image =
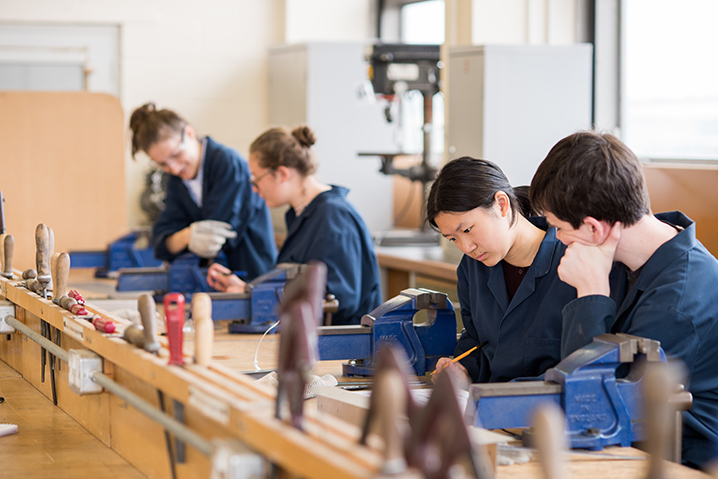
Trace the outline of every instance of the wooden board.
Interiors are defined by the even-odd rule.
[[[123,111],[118,99],[110,95],[84,92],[15,92],[1,91],[0,96],[0,141],[3,146],[0,156],[3,178],[0,188],[5,199],[6,230],[15,237],[14,264],[27,268],[35,264],[34,230],[38,223],[45,223],[54,230],[56,240],[55,251],[86,250],[104,250],[108,243],[127,232],[125,180],[125,131]]]

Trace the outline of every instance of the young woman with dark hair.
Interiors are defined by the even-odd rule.
[[[492,162],[468,157],[463,157],[449,162],[442,169],[432,185],[427,201],[427,221],[463,252],[464,256],[457,270],[458,281],[457,286],[464,328],[454,353],[455,357],[477,345],[477,350],[458,362],[453,364],[449,358],[440,358],[436,372],[449,368],[473,382],[494,382],[541,375],[560,361],[563,306],[576,297],[576,290],[558,279],[557,268],[565,248],[543,218],[532,217],[526,187],[512,188],[502,170]]]

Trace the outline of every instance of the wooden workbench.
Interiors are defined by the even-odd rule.
[[[4,406],[25,403],[28,407],[48,410],[53,417],[31,427],[24,425],[18,434],[0,439],[0,444],[22,443],[36,445],[35,449],[17,449],[0,447],[0,477],[12,470],[10,477],[84,477],[73,468],[75,454],[82,450],[82,459],[88,463],[86,469],[94,471],[90,477],[103,477],[102,464],[112,464],[113,477],[144,477],[106,446],[108,445],[135,458],[143,453],[148,457],[139,465],[151,477],[167,477],[166,459],[157,425],[152,424],[121,401],[105,397],[77,396],[67,390],[66,386],[60,389],[62,408],[51,406],[47,381],[38,392],[17,373],[6,368],[0,368],[0,392],[6,396],[7,404],[0,404],[0,414]],[[230,335],[221,327],[216,332],[213,360],[230,371],[250,371],[254,369],[254,356],[261,335]],[[587,478],[623,477],[632,479],[644,476],[646,461],[573,458],[570,466],[572,477]],[[267,335],[262,342],[257,355],[260,367],[269,369],[275,366],[277,355],[278,335]],[[542,477],[537,464],[533,462],[529,464],[499,467],[497,479]],[[83,403],[83,408],[98,402],[96,411],[109,399],[112,418],[112,437],[107,436],[107,421],[90,411],[78,414],[79,403]],[[677,465],[670,465],[668,477],[681,479],[704,478],[709,476]],[[340,361],[319,362],[316,373],[340,375]],[[195,415],[188,416],[188,422],[204,434],[213,435],[213,424],[198,425],[202,418]],[[138,381],[119,368],[114,375],[125,384],[138,386]],[[33,365],[20,367],[37,384],[37,368]],[[630,448],[609,450],[613,454],[619,453],[634,456],[642,453]],[[101,439],[95,439],[63,410],[68,411]],[[0,416],[0,421],[19,423],[23,418],[16,416]],[[69,430],[75,430],[81,438],[76,441],[69,440]],[[63,363],[61,381],[66,380],[67,369]],[[147,391],[147,399],[153,399],[154,391]],[[29,354],[36,360],[38,347]],[[187,338],[187,347],[191,348],[191,333]],[[100,459],[88,462],[93,453]],[[5,349],[5,354],[12,356],[12,350]],[[197,456],[190,447],[187,454]],[[39,463],[45,468],[40,472]],[[324,414],[317,410],[317,416]],[[227,433],[220,430],[220,435]]]

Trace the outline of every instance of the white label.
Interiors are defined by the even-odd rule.
[[[225,425],[229,425],[229,405],[222,401],[213,397],[212,397],[193,386],[189,386],[189,398],[188,403],[207,417],[216,421],[221,424]]]
[[[84,328],[80,325],[73,321],[66,319],[68,318],[63,318],[63,330],[65,333],[81,342],[84,342]]]

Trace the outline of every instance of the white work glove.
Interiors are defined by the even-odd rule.
[[[190,239],[188,249],[195,254],[204,258],[214,258],[219,252],[227,239],[235,238],[237,234],[229,223],[215,220],[203,220],[195,222],[190,225]]]
[[[316,375],[311,375],[311,382],[307,384],[304,395],[304,399],[308,399],[316,397],[318,388],[323,387],[333,387],[338,385],[337,378],[330,374],[327,374],[320,377]],[[277,387],[278,385],[278,380],[276,370],[259,379],[257,381]]]
[[[524,464],[528,462],[533,458],[533,454],[531,450],[524,448],[513,447],[508,445],[499,443],[497,446],[497,464],[500,465]]]

